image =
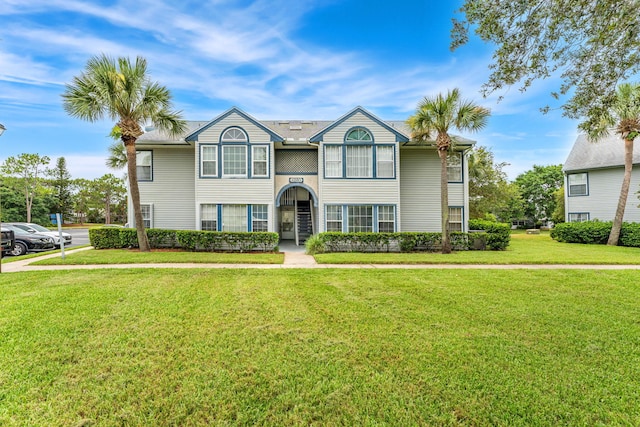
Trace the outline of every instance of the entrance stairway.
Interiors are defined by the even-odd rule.
[[[310,201],[297,201],[297,212],[298,234],[298,238],[299,244],[303,244],[313,233],[311,214]]]

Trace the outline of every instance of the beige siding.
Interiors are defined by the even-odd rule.
[[[434,232],[441,231],[440,186],[440,161],[435,151],[417,148],[400,149],[400,168],[402,179],[400,185],[402,231],[427,231]]]
[[[251,143],[266,143],[270,142],[270,135],[262,129],[236,113],[233,113],[199,134],[198,137],[198,142],[203,143],[219,143],[221,135],[224,130],[230,127],[235,126],[242,128],[247,134]]]
[[[141,198],[141,204],[153,204],[153,227],[171,229],[193,229],[195,224],[194,203],[194,150],[191,146],[186,148],[173,148],[153,149],[153,182],[138,182]],[[129,216],[133,217],[132,209]]]
[[[373,135],[375,143],[396,143],[396,135],[361,113],[357,113],[323,135],[323,142],[336,143],[342,143],[348,130],[357,126],[361,126],[369,130]]]
[[[597,219],[604,221],[609,221],[613,220],[619,197],[623,174],[623,168],[595,170],[588,172],[588,182],[589,196],[582,196],[568,197],[568,190],[567,195],[566,214],[573,213],[589,213],[591,220]],[[635,165],[632,174],[632,178],[630,186],[630,190],[626,206],[624,220],[627,222],[640,222],[640,213],[639,202],[637,192],[640,185],[640,166]]]

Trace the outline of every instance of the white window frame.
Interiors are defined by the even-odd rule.
[[[590,219],[590,213],[586,212],[579,212],[575,213],[569,213],[568,216],[568,221],[571,222],[582,222],[589,221]]]
[[[200,171],[202,177],[218,177],[218,145],[200,145]],[[214,163],[214,174],[209,174],[205,173],[205,163]],[[205,159],[205,150],[211,154],[212,154],[213,159]]]
[[[379,205],[377,208],[377,232],[395,232],[395,206],[391,205]],[[381,224],[391,225],[391,230],[381,231]]]
[[[464,224],[463,207],[449,207],[449,230],[452,232],[460,232],[464,231]],[[455,229],[453,228],[455,224]]]
[[[588,175],[587,171],[582,173],[567,174],[568,193],[568,197],[573,197],[588,196],[589,194]],[[577,187],[584,187],[584,192],[571,191],[578,188]]]
[[[235,204],[222,205],[222,225],[221,230],[231,232],[244,232],[248,231],[247,205]],[[240,216],[239,212],[243,212]],[[234,221],[239,220],[239,223]]]
[[[346,145],[346,163],[345,176],[348,178],[373,178],[373,145]]]
[[[462,152],[453,152],[447,155],[447,176],[448,182],[463,182],[463,168],[462,170],[463,163],[463,159]]]
[[[269,147],[264,145],[259,145],[257,146],[252,146],[252,177],[269,177]],[[260,174],[256,173],[256,165],[262,163],[263,163],[265,172],[264,174]],[[264,160],[256,160],[257,156],[256,157],[256,152],[260,150],[264,150]]]
[[[209,231],[218,231],[218,208],[217,204],[200,204],[200,230]],[[204,222],[215,222],[215,227],[205,227]]]
[[[140,204],[140,207],[143,219],[144,228],[147,229],[153,228],[153,204]]]
[[[231,145],[222,145],[222,176],[226,178],[243,178],[247,177],[247,145],[235,145],[229,144]],[[226,173],[225,170],[228,163],[229,163],[226,157],[226,153],[231,149],[242,149],[244,153],[244,173]]]
[[[343,211],[341,205],[327,205],[325,211],[326,212],[325,219],[325,227],[326,231],[341,232],[343,231]]]
[[[220,138],[221,142],[248,142],[248,136],[244,130],[238,127],[232,127],[225,130],[222,134]]]
[[[395,147],[390,145],[375,146],[376,152],[376,178],[395,178]],[[390,165],[390,174],[386,175],[382,174],[381,172],[386,166],[388,169]],[[389,158],[386,158],[381,154],[388,150],[388,154],[390,154]]]
[[[325,177],[330,178],[342,178],[343,174],[342,150],[342,146],[333,144],[334,145],[326,145],[324,149],[325,153]]]
[[[374,232],[374,224],[373,205],[347,205],[347,232]],[[364,220],[365,224],[357,223],[363,221]],[[366,214],[368,209],[370,214]],[[362,214],[364,210],[365,215]]]
[[[268,205],[264,204],[253,204],[252,207],[252,231],[267,232],[268,230]]]
[[[141,150],[136,152],[136,169],[137,181],[142,182],[153,181],[153,150]],[[141,170],[148,169],[148,179],[145,173],[145,178],[141,178]],[[148,154],[148,164],[141,164],[145,159]],[[142,153],[145,156],[141,156]]]

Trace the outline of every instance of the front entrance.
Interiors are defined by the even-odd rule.
[[[281,195],[279,200],[280,212],[279,218],[280,224],[279,223],[280,236],[282,240],[293,240],[296,245],[302,245],[315,232],[315,219],[312,210],[311,196],[308,190],[302,187],[295,186],[286,189]]]

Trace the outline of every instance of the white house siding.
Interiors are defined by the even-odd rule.
[[[193,165],[194,151],[193,146],[183,148],[153,148],[152,168],[153,182],[139,182],[141,204],[149,204],[153,206],[153,227],[169,229],[192,229],[195,222],[195,216],[192,208],[195,199],[194,192],[194,169]],[[130,217],[129,222],[133,225],[133,208],[129,209]]]
[[[402,148],[400,152],[400,171],[402,178],[400,185],[401,215],[402,231],[419,231],[436,232],[441,231],[440,186],[440,161],[435,151],[422,148]],[[458,194],[452,197],[460,197]],[[451,192],[452,185],[449,186]]]
[[[248,135],[250,143],[267,143],[271,140],[269,134],[259,127],[248,121],[243,117],[236,113],[231,113],[226,117],[205,130],[198,135],[198,143],[219,143],[222,132],[229,127],[236,126],[242,128]]]
[[[591,220],[612,221],[615,215],[624,171],[623,167],[588,171],[588,196],[568,196],[568,191],[565,192],[566,204],[566,220],[568,221],[569,213],[588,213]],[[629,194],[627,201],[624,218],[625,222],[640,222],[640,203],[637,192],[640,188],[640,165],[634,165]],[[565,189],[568,189],[568,178],[565,178]]]

